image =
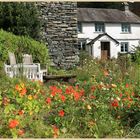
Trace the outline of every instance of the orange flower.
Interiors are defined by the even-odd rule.
[[[62,90],[58,88],[55,86],[50,86],[51,94],[53,96],[54,96],[58,93],[62,93]]]
[[[55,138],[59,137],[58,136],[59,129],[54,125],[53,128],[54,137],[53,135],[54,139]]]
[[[76,92],[72,95],[74,95],[74,100],[77,101],[80,99],[80,94],[77,92]]]
[[[54,133],[58,133],[59,129],[54,125],[53,124],[53,129]]]
[[[109,72],[106,70],[103,72],[104,76],[109,76]]]
[[[65,90],[66,95],[67,94],[69,94],[73,93],[74,90],[72,86],[68,86]]]
[[[20,92],[21,97],[22,96],[26,94],[27,93],[27,89],[25,88],[23,88]]]
[[[64,95],[60,95],[61,100],[64,102],[65,102],[66,98]]]
[[[14,128],[19,125],[19,121],[15,119],[13,121],[12,119],[9,123],[9,128]]]
[[[19,110],[18,113],[19,115],[23,115],[24,113],[24,111],[23,110]]]
[[[25,134],[25,132],[22,128],[22,131],[21,129],[17,132],[19,133],[17,134],[21,136]]]
[[[46,100],[47,105],[48,104],[51,104],[51,98],[48,97]]]
[[[15,88],[18,92],[19,91],[21,90],[20,86],[17,84],[16,83]]]
[[[61,110],[59,112],[59,116],[62,117],[63,117],[65,113],[63,112],[65,111]]]

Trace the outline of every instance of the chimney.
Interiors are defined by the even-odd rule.
[[[124,9],[125,11],[129,11],[129,6],[128,2],[124,2]]]

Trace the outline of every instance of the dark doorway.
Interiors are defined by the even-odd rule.
[[[101,59],[110,59],[110,42],[101,42]]]

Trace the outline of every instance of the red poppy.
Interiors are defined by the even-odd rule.
[[[59,112],[59,116],[62,117],[63,117],[65,113],[63,112],[65,111],[61,110]]]
[[[19,125],[19,121],[15,119],[13,121],[12,119],[9,123],[9,128],[14,128]]]
[[[48,97],[46,100],[46,103],[51,104],[51,98]]]
[[[118,101],[119,100],[115,99],[111,102],[111,105],[114,107],[118,107],[119,105]]]
[[[65,102],[66,98],[64,95],[60,95],[61,100],[64,102]]]
[[[22,129],[21,131],[21,128],[18,132],[18,135],[22,136],[23,134],[24,136],[25,131]]]

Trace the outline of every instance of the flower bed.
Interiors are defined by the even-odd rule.
[[[77,80],[73,85],[66,83],[58,83],[60,82],[44,84],[40,82],[34,81],[26,81],[14,80],[7,82],[7,86],[3,87],[0,91],[0,103],[1,107],[0,112],[1,113],[0,120],[0,138],[15,137],[37,137],[41,138],[50,137],[95,137],[95,138],[102,137],[122,137],[126,136],[130,127],[134,120],[131,115],[133,113],[139,112],[140,104],[139,100],[140,100],[139,94],[138,83],[131,83],[119,82],[121,83],[97,82],[93,77],[91,80],[82,82]],[[104,78],[108,78],[108,74],[104,72],[105,76]]]

